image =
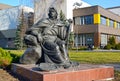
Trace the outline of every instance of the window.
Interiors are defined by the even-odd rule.
[[[75,23],[73,24],[78,25],[84,25],[93,24],[93,15],[89,15],[87,16],[75,17],[74,20]]]
[[[89,16],[85,16],[85,24],[93,24],[93,16],[91,15],[87,15]]]
[[[101,24],[106,25],[107,21],[105,17],[101,16],[100,20],[101,18]]]
[[[84,25],[85,24],[85,20],[84,16],[81,16],[80,19],[80,25]]]
[[[101,34],[101,46],[103,46],[107,45],[107,35],[105,34]]]
[[[118,42],[120,42],[120,36],[116,36]]]
[[[80,25],[80,17],[75,17],[74,20],[74,24],[76,25]]]
[[[81,34],[77,35],[76,33],[75,37],[75,41],[74,41],[76,46],[87,46],[88,44],[93,45],[94,43],[94,34]]]
[[[114,21],[110,19],[109,21],[109,25],[110,27],[114,27]]]
[[[117,22],[117,28],[119,28],[120,30],[120,22]]]
[[[84,25],[84,24],[88,25],[89,24],[93,24],[93,15],[90,15],[86,16],[81,16],[80,19],[80,25]]]
[[[94,34],[86,34],[86,45],[93,45],[94,43]]]

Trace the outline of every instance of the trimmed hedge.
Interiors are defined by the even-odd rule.
[[[16,50],[18,51],[10,50],[5,50],[1,48],[0,49],[0,68],[5,68],[11,65],[11,63],[19,63],[19,59],[23,52],[23,51]]]
[[[0,67],[2,68],[6,67],[11,64],[13,57],[11,57],[10,53],[1,48],[0,49]]]

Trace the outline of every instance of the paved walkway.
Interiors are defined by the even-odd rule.
[[[92,65],[105,66],[110,66],[114,67],[115,70],[120,71],[120,64],[89,64],[87,65]]]
[[[71,51],[82,52],[120,52],[120,50],[104,50],[100,49],[96,50],[79,50],[75,49],[77,50],[73,50]]]
[[[120,64],[104,64],[102,65],[109,66],[113,66],[115,70],[116,70],[120,71]]]
[[[96,51],[105,52],[120,52],[120,50],[93,50],[91,51],[95,51],[98,52]]]
[[[102,66],[110,66],[114,67],[115,70],[120,71],[120,64],[86,64],[86,65],[90,66],[88,65],[93,66],[91,65],[95,66],[93,65]]]

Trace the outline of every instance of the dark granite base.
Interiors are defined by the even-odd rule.
[[[84,64],[80,64],[80,66],[73,68],[66,69],[62,69],[54,71],[36,71],[39,69],[35,68],[38,66],[32,65],[28,65],[16,64],[12,64],[12,71],[15,73],[25,77],[31,81],[112,81],[110,80],[114,78],[114,68],[109,66],[105,66],[93,65]]]

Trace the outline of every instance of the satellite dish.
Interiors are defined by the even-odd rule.
[[[72,5],[76,7],[74,8],[79,8],[82,4],[82,2],[80,3],[76,2]]]

